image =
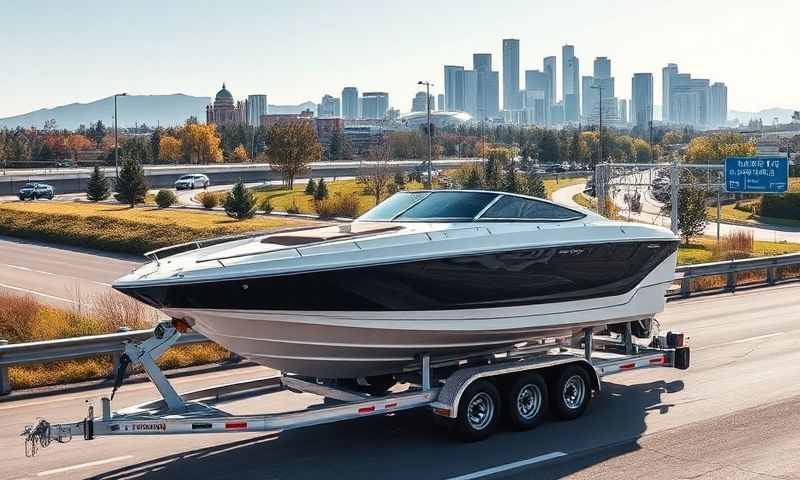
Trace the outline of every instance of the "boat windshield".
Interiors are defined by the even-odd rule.
[[[495,193],[485,192],[441,191],[432,193],[396,217],[395,221],[471,221],[488,205],[499,195]]]
[[[429,192],[399,192],[385,200],[358,218],[359,220],[382,221],[390,221],[405,210],[430,194]]]

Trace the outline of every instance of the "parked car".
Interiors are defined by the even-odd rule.
[[[71,160],[61,160],[56,162],[56,166],[60,168],[67,167],[65,168],[70,168],[75,167],[75,162]]]
[[[209,178],[203,174],[191,174],[182,176],[174,183],[176,190],[188,189],[203,188],[207,188],[210,184]]]
[[[27,183],[18,191],[18,196],[20,200],[34,200],[43,198],[50,199],[54,199],[54,190],[52,186],[44,183]]]

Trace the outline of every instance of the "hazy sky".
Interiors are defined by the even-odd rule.
[[[595,56],[610,56],[619,98],[630,97],[630,79],[633,72],[654,72],[656,104],[661,104],[660,70],[667,62],[677,62],[681,71],[729,85],[729,109],[753,111],[773,107],[800,108],[800,66],[797,42],[800,0],[651,0],[558,0],[360,1],[347,0],[239,1],[168,0],[131,2],[40,0],[3,0],[0,29],[0,118],[73,102],[87,102],[122,91],[134,94],[182,93],[212,97],[224,81],[237,99],[252,93],[266,93],[275,105],[319,99],[325,92],[339,97],[342,87],[355,84],[360,90],[387,90],[392,105],[407,112],[418,80],[429,79],[435,83],[434,93],[442,92],[443,64],[471,65],[472,52],[492,52],[494,69],[501,70],[501,38],[512,37],[521,40],[521,69],[540,69],[543,56],[558,55],[558,93],[561,97],[561,44],[572,43],[580,60],[582,76],[590,73]]]

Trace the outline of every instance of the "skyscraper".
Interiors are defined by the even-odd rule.
[[[624,125],[628,124],[628,101],[625,99],[618,99],[618,112],[620,123]]]
[[[327,94],[322,97],[321,102],[318,106],[317,111],[317,116],[322,118],[339,117],[341,116],[341,100],[330,95]]]
[[[428,107],[426,92],[420,90],[415,96],[412,100],[411,112],[426,112]],[[434,96],[430,95],[430,105],[431,111],[435,111],[435,103]]]
[[[268,114],[268,105],[267,96],[263,94],[255,94],[253,95],[248,95],[247,104],[247,121],[250,126],[259,126],[260,117]]]
[[[528,123],[543,125],[547,123],[550,116],[550,109],[547,103],[547,96],[551,89],[550,84],[551,78],[548,73],[537,70],[525,70],[524,107]]]
[[[572,122],[578,122],[580,115],[580,74],[579,61],[574,52],[574,46],[565,44],[562,48],[562,85],[565,121]]]
[[[444,65],[444,72],[445,100],[445,109],[450,112],[463,111],[467,111],[465,104],[464,66]]]
[[[606,79],[611,77],[611,61],[606,57],[597,57],[594,61],[594,70],[593,74],[596,79]]]
[[[445,95],[440,93],[437,97],[437,110],[441,111],[445,111],[446,110],[445,103]]]
[[[678,74],[678,68],[677,64],[671,63],[662,69],[662,121],[667,122],[672,121],[671,108],[671,100],[670,96],[671,80],[672,76]]]
[[[358,89],[355,87],[345,87],[342,91],[342,114],[344,118],[350,120],[359,118],[359,100]]]
[[[711,87],[711,121],[713,127],[722,127],[726,125],[727,121],[728,106],[727,103],[727,87],[724,83],[716,82]]]
[[[592,88],[594,84],[594,76],[583,76],[581,84],[583,93],[582,98],[581,110],[582,112],[582,121],[587,124],[590,123],[590,118],[592,113],[593,107],[598,101],[599,94],[598,94],[597,90]]]
[[[548,101],[548,108],[552,107],[556,102],[557,92],[556,56],[549,56],[544,58],[543,63],[543,71],[550,76],[550,91],[547,99]]]
[[[710,80],[706,79],[694,79],[690,74],[678,73],[678,67],[674,64],[670,64],[662,70],[664,82],[664,95],[665,105],[661,107],[666,109],[667,114],[664,118],[668,121],[674,123],[704,127],[713,126],[712,111],[712,96]]]
[[[381,120],[385,118],[389,108],[388,92],[364,92],[362,99],[362,118],[367,119]]]
[[[634,73],[631,86],[631,114],[630,123],[641,128],[646,128],[653,119],[653,105],[654,101],[653,82],[653,77],[652,73]]]
[[[518,39],[503,39],[502,45],[503,55],[503,110],[519,110],[521,107],[521,99],[519,93],[520,61],[520,44]]]
[[[499,117],[500,112],[499,105],[499,72],[492,71],[492,63],[491,54],[481,53],[477,53],[473,55],[473,69],[476,73],[477,81],[477,95],[476,108],[477,118],[482,119],[493,119]],[[465,90],[465,100],[466,98],[466,88]]]

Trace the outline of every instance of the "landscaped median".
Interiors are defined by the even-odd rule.
[[[0,234],[111,251],[140,254],[150,250],[195,240],[252,231],[266,230],[306,225],[310,222],[294,219],[262,216],[239,222],[222,214],[147,207],[130,208],[126,206],[101,203],[71,202],[0,202]]]

